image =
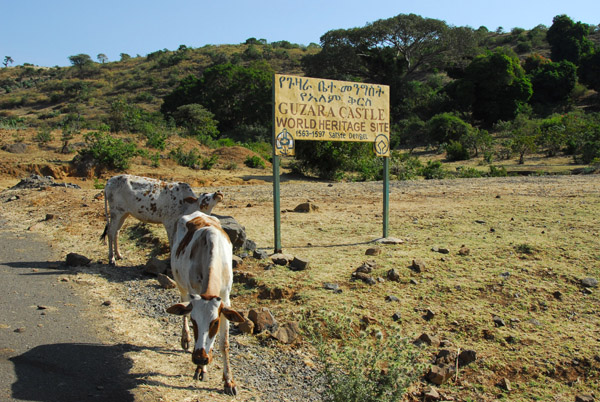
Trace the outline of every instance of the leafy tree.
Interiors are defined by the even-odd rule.
[[[596,51],[590,53],[586,55],[582,58],[581,63],[579,70],[579,76],[582,83],[595,90],[600,93],[600,46],[594,50]]]
[[[508,136],[509,140],[508,144],[512,152],[513,152],[519,155],[519,164],[523,164],[525,155],[535,152],[537,149],[537,145],[540,134],[540,123],[536,120],[530,119],[524,114],[519,114],[514,120],[501,124],[502,131]]]
[[[160,124],[157,120],[158,115],[153,115],[133,104],[128,103],[125,99],[121,98],[111,102],[109,114],[107,118],[107,123],[112,133],[113,132],[142,132],[149,135],[154,128],[153,125]]]
[[[588,53],[592,50],[592,42],[587,38],[590,30],[589,25],[579,22],[575,23],[568,16],[563,14],[554,17],[552,26],[548,30],[546,37],[551,49],[551,59],[556,62],[566,60],[578,65],[582,56]]]
[[[101,63],[103,64],[108,61],[108,57],[103,53],[99,53],[97,56],[97,60]]]
[[[464,111],[471,111],[474,119],[480,120],[485,124],[490,125],[500,120],[511,121],[525,105],[532,95],[532,86],[523,69],[520,65],[517,57],[507,54],[501,48],[492,53],[487,53],[476,57],[465,70],[464,77],[448,85],[447,90],[455,103],[455,107]]]
[[[219,133],[217,127],[218,122],[214,119],[214,115],[209,111],[205,109],[202,105],[196,104],[189,104],[178,107],[173,116],[177,124],[187,129],[189,135],[201,138],[206,138],[213,139],[217,137]]]
[[[120,53],[120,61],[126,61],[132,58],[131,57],[129,54],[125,53]]]
[[[5,56],[3,63],[3,64],[5,68],[9,65],[7,64],[13,64],[14,62],[14,61],[11,56]]]
[[[443,113],[432,117],[427,123],[427,131],[430,142],[439,144],[448,143],[451,141],[458,141],[462,136],[467,135],[472,128],[471,125],[465,122],[458,117],[449,113]]]
[[[487,130],[482,129],[478,129],[474,127],[470,127],[467,133],[462,135],[459,140],[462,145],[467,149],[473,152],[473,156],[477,157],[480,151],[485,153],[490,150],[494,142],[494,139]]]
[[[362,28],[340,29],[329,31],[321,37],[322,51],[316,55],[306,56],[302,61],[308,75],[340,79],[363,78],[391,85],[398,76],[407,80],[418,72],[428,68],[460,63],[467,56],[473,55],[479,41],[478,33],[469,28],[455,28],[447,26],[445,22],[440,20],[424,18],[414,14],[400,14],[392,18],[379,20]]]
[[[550,157],[554,156],[566,145],[567,137],[566,127],[564,125],[562,116],[558,115],[555,115],[543,120],[540,126],[540,138],[539,142],[546,150],[547,155]]]
[[[80,71],[82,71],[84,67],[85,67],[93,63],[91,58],[89,55],[85,54],[79,54],[75,55],[69,56],[69,60],[73,66],[77,67]]]
[[[559,62],[551,62],[542,64],[530,74],[533,88],[533,94],[531,98],[531,102],[540,103],[551,103],[560,102],[566,100],[574,88],[577,82],[577,69],[575,65],[568,61],[564,60]]]
[[[530,41],[535,48],[541,47],[546,39],[546,36],[548,29],[545,25],[541,24],[535,27],[527,32],[527,36]]]
[[[272,107],[272,71],[269,65],[263,64],[253,64],[250,68],[231,64],[223,64],[206,69],[200,78],[189,76],[181,81],[178,87],[170,94],[165,97],[160,111],[166,116],[172,116],[180,106],[188,104],[200,104],[212,113],[219,122],[219,129],[222,133],[230,131],[241,125],[251,126],[256,124],[269,127],[271,123]]]
[[[563,116],[562,120],[567,138],[567,151],[572,154],[576,162],[589,163],[600,157],[600,113],[591,113],[587,114],[580,111],[574,111]]]
[[[551,62],[551,60],[537,53],[534,53],[525,58],[523,65],[524,70],[529,74],[543,65]]]

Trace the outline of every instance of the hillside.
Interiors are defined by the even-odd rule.
[[[304,75],[301,63],[302,57],[317,54],[321,48],[317,45],[302,46],[284,41],[269,43],[251,38],[245,44],[233,45],[209,45],[199,48],[190,48],[182,45],[176,50],[158,50],[145,56],[131,57],[123,53],[121,61],[97,62],[69,67],[41,67],[27,64],[0,68],[0,119],[25,119],[27,125],[56,127],[70,114],[75,114],[84,120],[86,125],[92,128],[104,120],[109,112],[111,103],[117,100],[125,100],[128,104],[137,106],[149,112],[157,112],[162,104],[162,98],[173,90],[183,78],[189,75],[200,76],[205,69],[211,66],[227,63],[243,65],[267,65],[274,73]],[[481,44],[483,48],[492,49],[500,46],[512,49],[524,61],[531,53],[549,57],[550,49],[545,37],[545,27],[539,26],[529,30],[514,28],[509,32],[485,32]],[[594,31],[589,38],[593,43],[600,44],[600,31]]]
[[[26,118],[27,124],[57,126],[68,114],[76,113],[92,126],[101,122],[109,112],[111,103],[122,98],[129,104],[136,105],[150,112],[157,112],[162,102],[162,98],[176,87],[181,79],[191,74],[198,76],[209,66],[229,62],[244,65],[250,65],[257,62],[266,63],[277,73],[302,74],[300,67],[301,56],[319,51],[317,47],[302,47],[285,42],[280,44],[209,45],[194,49],[182,46],[176,51],[159,50],[145,56],[131,57],[124,56],[121,61],[94,63],[81,67],[43,67],[24,65],[0,69],[0,118]]]

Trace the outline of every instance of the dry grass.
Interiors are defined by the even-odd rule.
[[[600,300],[598,288],[586,295],[578,282],[585,277],[600,279],[600,259],[598,252],[600,217],[600,183],[596,175],[405,182],[391,183],[390,236],[405,239],[404,244],[380,246],[383,253],[371,258],[364,253],[382,233],[381,184],[298,182],[283,180],[281,209],[291,209],[310,198],[321,209],[316,213],[304,214],[288,212],[282,214],[282,240],[284,251],[310,260],[310,270],[295,273],[283,267],[267,270],[252,262],[241,269],[253,272],[263,287],[286,289],[290,297],[279,300],[258,299],[259,289],[235,283],[235,306],[242,309],[267,306],[281,322],[322,316],[327,310],[341,314],[356,323],[365,315],[375,319],[366,332],[380,330],[386,335],[392,326],[392,313],[401,312],[401,334],[412,339],[425,332],[449,341],[451,350],[474,349],[479,360],[460,371],[459,376],[438,389],[444,395],[458,401],[529,400],[573,401],[575,394],[596,392],[600,387]],[[145,347],[128,353],[134,364],[132,371],[143,383],[134,391],[137,400],[196,400],[198,393],[189,387],[190,361],[176,351],[178,325],[142,316],[127,298],[127,285],[102,274],[102,263],[79,275],[81,281],[95,284],[84,288],[98,301],[109,299],[114,303],[106,310],[111,340]],[[98,192],[89,180],[82,182],[83,190],[52,188],[42,191],[5,192],[0,195],[19,194],[19,200],[0,203],[0,215],[7,218],[16,229],[40,232],[52,242],[59,256],[75,251],[106,263],[106,250],[97,240],[104,226],[104,200],[93,198]],[[257,186],[226,185],[244,182],[237,172],[209,172],[211,186],[197,190],[221,189],[227,198],[214,212],[235,217],[261,249],[273,250],[273,237],[271,184],[260,184],[259,175],[246,173]],[[351,273],[364,261],[371,259],[377,262],[376,276],[384,277],[392,267],[400,273],[400,282],[384,282],[371,286],[350,280]],[[125,271],[144,263],[153,250],[121,236],[127,258],[122,264]],[[267,390],[244,389],[238,400],[268,400]],[[221,388],[216,374],[207,387],[213,400],[228,400],[212,390]],[[413,259],[425,261],[426,270],[418,275],[407,268]],[[337,282],[343,291],[338,295],[322,288],[323,282]],[[188,172],[179,179],[202,183],[198,173]],[[509,393],[496,385],[504,378],[510,379],[513,390]],[[447,247],[451,252],[445,255],[431,251],[433,246]],[[436,312],[431,322],[422,318],[425,308]],[[165,177],[178,176],[182,171],[170,172],[166,169],[156,174]],[[437,348],[423,348],[423,358],[435,355]],[[498,315],[507,325],[497,328],[491,319]],[[386,295],[398,296],[400,303],[385,303]],[[471,250],[468,256],[457,255],[463,244]],[[18,180],[3,175],[4,188]],[[59,218],[44,222],[45,213],[55,213]],[[152,232],[163,237],[161,227],[153,227]],[[150,279],[140,279],[142,286],[152,286]],[[240,337],[241,342],[255,343],[255,339]],[[142,172],[150,168],[134,166]]]

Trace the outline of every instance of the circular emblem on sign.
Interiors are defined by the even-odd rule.
[[[294,139],[290,133],[284,128],[281,132],[276,135],[276,147],[280,154],[285,156],[293,154],[294,146]]]
[[[376,136],[374,143],[375,153],[380,156],[383,155],[387,155],[389,151],[389,137],[384,134],[380,134]]]

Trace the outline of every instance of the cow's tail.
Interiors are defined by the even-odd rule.
[[[105,227],[100,239],[106,244],[106,237],[108,233],[109,219],[108,207],[108,203],[106,195],[106,191],[104,191],[105,195],[104,193],[105,211],[106,223]]]

